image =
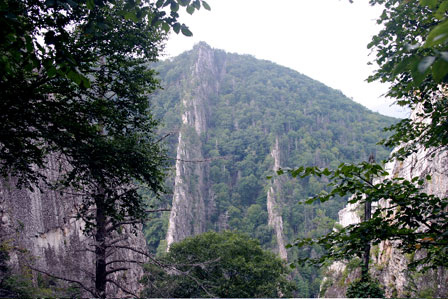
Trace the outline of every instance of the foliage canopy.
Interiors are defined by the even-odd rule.
[[[174,267],[167,272],[155,266],[149,267],[144,280],[146,288],[142,295],[153,297],[191,297],[250,298],[291,296],[291,292],[294,288],[293,284],[288,280],[288,270],[284,262],[272,253],[261,248],[259,242],[243,234],[226,231],[221,233],[209,232],[193,237],[188,238],[178,243],[173,244],[168,253],[161,258],[161,262]]]

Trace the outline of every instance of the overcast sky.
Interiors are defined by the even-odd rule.
[[[172,34],[165,50],[167,57],[175,56],[192,48],[194,44],[203,41],[215,48],[234,53],[249,54],[261,59],[269,60],[297,71],[341,91],[347,96],[374,111],[395,116],[406,116],[400,108],[389,107],[391,100],[382,98],[387,89],[386,85],[378,83],[368,83],[364,81],[375,68],[366,64],[374,59],[367,47],[372,36],[381,29],[375,21],[382,11],[381,7],[370,7],[367,0],[358,0],[351,4],[346,0],[207,0],[213,10],[209,11],[202,9],[191,16],[186,13],[182,14],[181,21],[187,24],[193,33],[193,37]]]

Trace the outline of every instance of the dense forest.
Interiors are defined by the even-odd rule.
[[[214,63],[220,71],[219,77],[208,75],[212,84],[219,84],[218,92],[209,98],[207,133],[198,137],[193,128],[188,132],[202,147],[202,151],[207,162],[197,162],[207,165],[209,172],[207,184],[216,205],[206,230],[229,230],[243,232],[259,240],[264,248],[276,250],[277,245],[272,228],[268,224],[268,214],[266,204],[267,190],[271,182],[267,177],[273,175],[274,159],[270,153],[277,142],[280,154],[280,167],[291,168],[299,165],[329,167],[337,167],[340,163],[363,161],[372,153],[380,160],[387,157],[389,150],[375,144],[378,140],[386,136],[382,129],[393,124],[396,120],[372,112],[349,99],[341,93],[295,71],[267,61],[258,60],[248,55],[231,54],[211,48],[202,42],[190,51],[156,65],[163,89],[151,98],[155,116],[161,120],[163,127],[160,135],[177,132],[168,138],[167,146],[170,158],[176,157],[176,149],[183,108],[182,99],[192,93],[195,87],[186,83],[193,80],[191,71],[197,62],[200,49],[213,53]],[[346,198],[315,205],[299,205],[302,201],[324,189],[325,182],[311,177],[303,182],[281,178],[280,208],[286,239],[291,241],[299,237],[318,236],[332,229],[338,213],[346,202]],[[147,223],[145,233],[152,252],[162,253],[166,248],[165,237],[168,224],[169,212]],[[311,297],[317,295],[320,283],[318,270],[302,266],[295,277],[299,286],[299,297]],[[289,250],[288,257],[292,262],[298,255],[318,255],[322,250],[316,247],[310,252],[301,252],[295,249]],[[187,178],[193,185],[195,178]],[[169,205],[172,196],[165,199]]]

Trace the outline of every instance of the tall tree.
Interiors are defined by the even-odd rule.
[[[139,195],[137,182],[144,182],[155,195],[162,191],[165,157],[155,132],[157,121],[152,118],[148,97],[158,86],[154,71],[149,68],[149,63],[157,60],[167,34],[171,29],[188,37],[192,34],[186,26],[178,22],[178,11],[181,5],[190,13],[202,7],[209,9],[208,4],[201,0],[160,0],[156,1],[100,0],[46,0],[1,0],[0,5],[0,98],[0,174],[6,179],[12,176],[18,177],[18,187],[34,188],[40,182],[62,191],[67,187],[78,190],[84,199],[78,215],[86,221],[86,231],[95,238],[96,271],[94,296],[104,297],[109,274],[119,271],[107,265],[107,237],[123,223],[134,223],[145,216],[145,206]],[[60,176],[55,182],[42,173],[50,156],[60,156]]]

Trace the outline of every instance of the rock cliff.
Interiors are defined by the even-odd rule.
[[[425,273],[414,272],[408,271],[407,266],[413,257],[401,253],[394,245],[393,241],[385,241],[372,248],[371,252],[372,264],[370,268],[371,275],[379,280],[384,287],[386,297],[448,297],[448,272],[443,268]],[[432,149],[421,148],[416,152],[403,161],[396,161],[390,162],[384,166],[390,177],[401,177],[409,180],[414,177],[424,177],[429,174],[432,178],[424,187],[423,191],[429,194],[434,194],[441,198],[448,197],[448,152],[437,152],[435,156],[431,157]],[[360,273],[358,267],[347,268],[347,263],[338,262],[330,265],[321,287],[321,297],[343,297],[349,282],[358,277]],[[339,212],[339,223],[344,226],[360,222],[360,208],[355,204],[349,204]],[[383,200],[378,203],[384,206],[388,204],[387,200]]]
[[[278,198],[280,193],[281,187],[281,177],[275,177],[272,183],[267,192],[267,198],[268,222],[269,226],[273,228],[275,234],[277,246],[277,251],[279,255],[282,259],[287,260],[287,252],[286,252],[283,228],[283,222],[281,213],[281,209],[282,203],[280,198]],[[280,154],[279,143],[278,138],[276,138],[275,145],[271,153],[271,154],[274,159],[274,165],[273,170],[276,171],[281,168],[280,159]]]
[[[92,288],[94,284],[93,277],[95,262],[92,250],[93,240],[83,233],[84,222],[76,217],[76,212],[82,200],[70,191],[66,190],[62,193],[51,190],[44,186],[36,187],[32,189],[16,189],[14,177],[7,180],[0,181],[0,226],[2,235],[0,240],[10,248],[10,264],[13,269],[18,272],[25,270],[30,266],[37,271],[32,271],[33,280],[37,281],[37,276],[49,277],[57,284],[66,285],[66,281],[51,278],[51,276],[65,278],[69,280],[78,280],[88,288]],[[125,262],[119,265],[128,268],[128,270],[116,273],[114,278],[133,293],[138,293],[141,287],[138,281],[143,273],[142,269],[137,263]],[[143,234],[138,230],[131,232],[131,227],[124,227],[120,236],[122,240],[120,244],[130,246],[138,250],[147,250]],[[109,259],[146,262],[146,258],[132,251],[117,248],[111,255]],[[49,161],[46,170],[42,171],[45,176],[56,179],[60,165],[58,160],[53,157]],[[108,284],[107,297],[123,297],[130,296],[112,284]],[[84,297],[92,295],[81,289],[79,295]],[[42,273],[47,273],[52,276],[41,275]]]
[[[216,208],[215,196],[208,182],[210,176],[208,159],[203,152],[204,142],[207,138],[211,120],[214,116],[212,111],[214,106],[213,100],[219,93],[221,82],[226,73],[226,61],[215,56],[217,52],[205,43],[200,43],[195,48],[196,55],[190,69],[190,73],[182,79],[180,85],[185,87],[181,95],[181,103],[182,109],[181,126],[178,137],[176,156],[174,191],[171,211],[166,238],[168,251],[171,244],[187,237],[202,233],[211,228],[227,229],[228,213],[219,216],[218,224],[213,224],[210,219]],[[280,178],[276,178],[266,193],[268,218],[268,224],[274,231],[276,242],[277,252],[283,259],[287,259],[285,244],[281,211],[282,203],[278,195],[281,188]],[[274,160],[273,170],[280,169],[280,153],[278,137],[270,153]],[[238,123],[233,123],[234,128],[238,130]],[[237,177],[242,175],[238,172]]]
[[[166,239],[168,249],[173,242],[179,241],[189,236],[197,235],[206,231],[206,224],[213,207],[213,201],[207,184],[208,172],[208,165],[204,159],[201,138],[207,135],[208,121],[210,114],[210,97],[218,92],[221,73],[224,69],[219,69],[215,61],[214,52],[206,43],[198,45],[196,61],[191,68],[191,74],[181,83],[188,87],[182,95],[182,123],[178,138],[176,162],[176,169],[172,207]]]

